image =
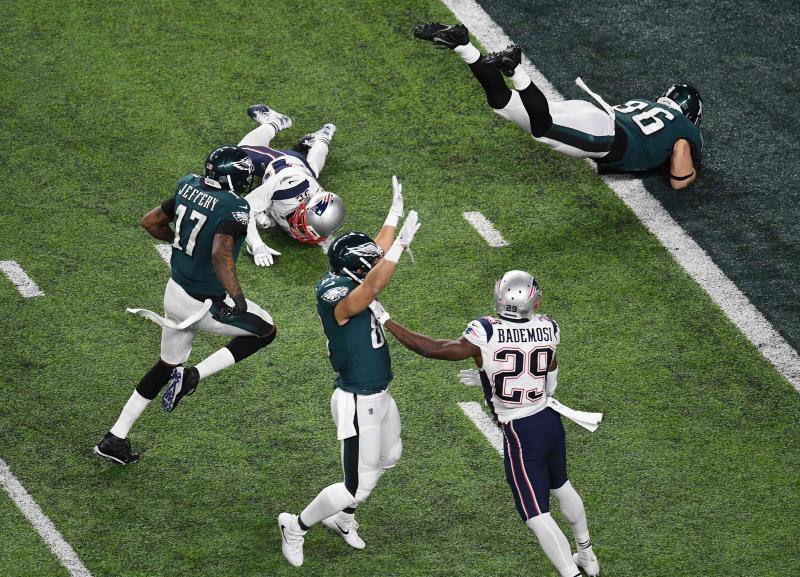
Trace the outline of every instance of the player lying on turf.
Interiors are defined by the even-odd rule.
[[[249,216],[248,202],[240,196],[251,188],[254,168],[251,158],[240,147],[224,146],[213,151],[206,160],[204,177],[192,174],[181,178],[173,196],[146,214],[139,223],[154,237],[172,243],[171,274],[164,295],[165,318],[143,309],[131,309],[162,326],[160,359],[140,381],[113,427],[94,448],[96,454],[120,464],[135,462],[139,456],[131,452],[127,436],[131,427],[167,382],[171,383],[162,397],[162,407],[171,412],[184,396],[193,393],[199,381],[250,356],[274,340],[277,331],[271,316],[255,303],[245,298],[238,280],[235,263],[245,238]],[[234,337],[229,343],[193,367],[180,367],[190,355],[194,338],[198,330]]]
[[[521,67],[521,49],[514,44],[504,50],[482,56],[477,48],[470,43],[468,29],[462,24],[451,26],[432,22],[416,26],[413,31],[416,37],[453,50],[466,62],[485,91],[489,106],[501,117],[514,123],[532,134],[535,139],[566,155],[595,159],[599,172],[632,172],[663,169],[668,171],[670,185],[675,189],[686,188],[696,179],[703,145],[699,127],[702,116],[702,104],[699,92],[689,85],[672,85],[655,103],[645,99],[630,100],[622,105],[611,107],[580,80],[575,80],[595,101],[599,107],[585,100],[549,101]],[[500,72],[511,78],[515,91],[508,88]]]
[[[358,534],[354,515],[356,507],[368,497],[385,471],[394,467],[402,452],[400,416],[395,401],[386,389],[393,377],[388,346],[382,329],[368,307],[393,276],[402,252],[412,241],[420,225],[415,211],[410,212],[395,240],[394,233],[403,209],[401,186],[394,180],[394,203],[384,225],[374,241],[364,233],[351,232],[337,238],[329,248],[330,273],[316,286],[317,308],[328,343],[330,362],[337,375],[331,400],[331,410],[338,437],[342,444],[341,453],[345,481],[325,487],[300,514],[281,513],[278,518],[284,556],[294,566],[302,566],[304,535],[309,528],[320,522],[339,535],[354,548],[363,549],[365,544]]]
[[[252,255],[257,266],[271,266],[275,255],[281,254],[267,246],[260,237],[258,229],[268,229],[276,224],[290,236],[303,243],[318,244],[324,242],[328,236],[340,228],[345,217],[344,205],[339,195],[323,190],[317,180],[324,166],[332,137],[337,129],[334,124],[326,124],[318,131],[305,135],[294,150],[278,150],[268,147],[277,132],[291,127],[292,119],[262,104],[256,104],[248,108],[248,115],[261,125],[250,132],[239,142],[239,146],[249,155],[255,165],[255,175],[262,179],[262,183],[247,196],[251,211],[246,240],[248,253]]]
[[[560,342],[559,326],[550,317],[533,313],[541,302],[541,291],[534,278],[526,272],[515,270],[506,273],[495,285],[494,300],[498,318],[483,317],[469,323],[463,335],[457,340],[436,339],[411,331],[392,319],[377,300],[369,305],[377,319],[407,348],[425,357],[455,361],[473,359],[481,371],[462,371],[459,376],[463,382],[482,385],[487,404],[503,432],[505,472],[520,516],[536,535],[544,551],[562,577],[578,577],[578,565],[590,576],[600,575],[599,564],[593,552],[583,502],[567,477],[565,435],[559,412],[594,431],[602,415],[577,411],[565,407],[552,398],[556,387],[558,370],[556,347]],[[573,532],[578,552],[572,556],[567,539],[549,513],[550,493],[558,498],[562,512]]]

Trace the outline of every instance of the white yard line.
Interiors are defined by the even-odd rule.
[[[508,246],[509,243],[504,239],[500,233],[486,217],[482,213],[475,211],[463,212],[463,216],[484,239],[491,247],[501,247]]]
[[[155,249],[156,249],[160,256],[169,267],[170,262],[172,251],[172,246],[168,244],[162,244],[160,243],[155,245]]]
[[[480,432],[484,435],[499,454],[503,455],[503,435],[498,427],[486,413],[478,402],[459,402],[458,405],[469,419],[473,422]]]
[[[20,265],[15,261],[0,261],[0,269],[6,276],[16,287],[19,292],[24,298],[28,298],[40,296],[44,296],[44,292],[39,289],[35,282],[31,279]]]
[[[641,180],[628,175],[607,175],[602,177],[606,183],[633,211],[644,225],[665,247],[674,258],[711,297],[727,316],[792,385],[800,393],[800,356],[785,340],[703,250],[674,220],[658,201],[647,191]],[[471,0],[442,0],[455,16],[468,27],[471,33],[490,51],[502,49],[513,42],[478,4]],[[563,100],[563,96],[552,85],[523,54],[522,64],[534,82],[550,100]]]
[[[13,474],[4,460],[0,457],[0,483],[11,498],[60,561],[73,577],[91,577],[91,575],[71,546],[66,542],[61,534]]]

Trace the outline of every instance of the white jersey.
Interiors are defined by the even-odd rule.
[[[313,173],[300,159],[289,155],[284,155],[273,160],[267,167],[261,184],[246,197],[251,208],[251,213],[258,223],[271,221],[278,224],[287,234],[294,237],[287,219],[294,214],[298,206],[316,192],[322,190]],[[269,219],[264,219],[261,214],[269,215]]]
[[[470,322],[464,333],[464,337],[479,348],[482,356],[481,381],[487,402],[500,422],[504,423],[531,415],[544,409],[547,401],[545,390],[545,377],[555,355],[556,347],[560,342],[560,335],[557,323],[545,315],[536,315],[529,321],[520,322],[484,317]]]

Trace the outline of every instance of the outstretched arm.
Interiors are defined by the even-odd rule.
[[[410,330],[392,319],[387,319],[384,325],[405,347],[424,357],[443,360],[458,361],[473,358],[478,366],[481,366],[482,362],[480,349],[462,336],[458,340],[437,339]]]
[[[674,146],[670,161],[670,185],[675,190],[684,189],[693,183],[697,177],[697,172],[692,159],[691,150],[691,146],[688,141],[684,139],[679,139]]]

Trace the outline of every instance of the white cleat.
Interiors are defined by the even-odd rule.
[[[326,123],[323,127],[316,131],[305,135],[301,138],[297,146],[296,150],[306,153],[316,142],[324,142],[328,147],[336,131],[336,126],[331,123]]]
[[[302,566],[304,559],[303,552],[304,536],[306,532],[300,528],[297,515],[284,512],[278,516],[278,523],[282,538],[282,552],[284,556],[291,565],[297,567]]]
[[[590,577],[596,577],[600,575],[600,568],[598,560],[593,552],[587,553],[583,551],[573,554],[573,561]]]
[[[364,540],[358,535],[357,530],[359,526],[355,520],[353,515],[348,515],[344,513],[339,513],[323,520],[321,523],[327,527],[335,533],[341,536],[347,544],[356,549],[363,550],[366,546]]]
[[[247,111],[249,116],[254,120],[260,124],[270,124],[274,127],[276,131],[281,131],[292,127],[292,121],[290,117],[280,113],[264,104],[259,103],[249,107]]]

